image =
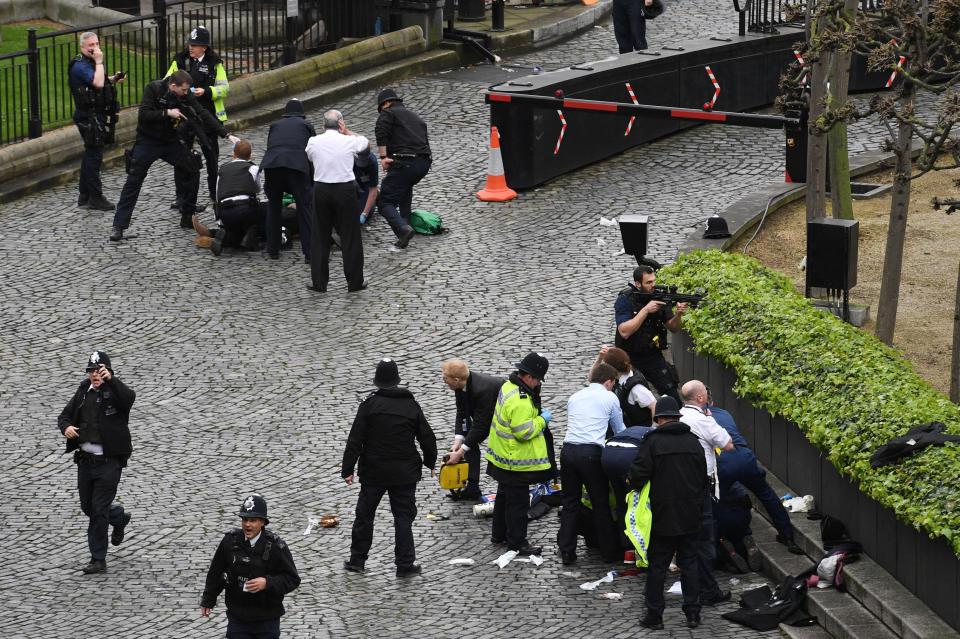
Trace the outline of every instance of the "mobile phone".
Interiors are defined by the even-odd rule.
[[[126,73],[125,71],[121,71],[116,74],[116,80],[121,80],[125,78],[126,77]]]

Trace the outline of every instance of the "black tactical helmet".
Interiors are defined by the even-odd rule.
[[[205,27],[201,25],[196,27],[190,32],[188,40],[188,45],[192,45],[211,46],[211,38],[209,30]]]
[[[112,371],[110,358],[106,352],[96,350],[89,357],[85,369],[87,371],[96,370],[103,366]]]
[[[269,523],[267,515],[267,504],[262,495],[255,493],[246,497],[241,506],[241,508],[237,515],[242,518],[260,518]]]
[[[377,104],[378,112],[382,111],[383,104],[387,101],[403,102],[402,98],[399,97],[394,89],[390,88],[386,88],[379,93],[377,99]]]
[[[545,377],[549,364],[547,358],[540,354],[535,352],[531,352],[525,356],[521,362],[516,365],[517,369],[521,372],[526,373],[542,381]]]

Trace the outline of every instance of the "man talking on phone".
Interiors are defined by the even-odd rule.
[[[114,501],[122,472],[132,452],[131,437],[128,425],[130,411],[135,399],[135,392],[115,377],[108,354],[98,350],[91,354],[86,366],[87,379],[82,382],[58,418],[58,426],[66,441],[66,452],[73,452],[78,469],[78,491],[83,513],[89,518],[87,537],[91,557],[90,562],[81,568],[84,574],[106,573],[107,534],[109,525],[113,527],[110,541],[115,547],[123,542],[132,515]]]

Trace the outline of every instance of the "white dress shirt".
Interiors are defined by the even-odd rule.
[[[693,433],[699,438],[705,454],[708,476],[714,476],[716,469],[716,448],[723,448],[732,441],[729,433],[716,422],[713,417],[706,415],[701,407],[688,404],[681,408],[681,422],[688,425]]]
[[[604,445],[608,426],[617,434],[625,429],[620,405],[616,395],[598,383],[591,383],[589,386],[573,394],[568,400],[566,433],[563,443]]]
[[[314,167],[314,182],[333,184],[349,183],[356,179],[353,170],[354,162],[354,154],[369,149],[369,141],[366,137],[359,135],[345,135],[334,129],[326,129],[323,133],[310,138],[305,150],[307,155]]]

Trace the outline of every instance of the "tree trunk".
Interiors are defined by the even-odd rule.
[[[825,216],[826,200],[826,138],[815,129],[817,121],[823,113],[829,60],[821,56],[810,67],[810,85],[811,89],[808,131],[807,175],[805,200],[807,220]],[[824,25],[824,18],[817,18],[811,25],[811,42],[817,37]]]
[[[849,157],[846,121],[841,121],[836,123],[828,134],[829,160],[832,214],[834,218],[853,219],[852,199],[850,187],[850,178]],[[852,51],[840,51],[834,57],[831,72],[829,105],[834,109],[842,109],[847,105]],[[846,30],[850,29],[856,20],[857,0],[845,0],[838,23]]]
[[[902,269],[903,253],[911,187],[910,176],[912,168],[911,144],[912,140],[912,129],[909,123],[899,123],[895,150],[897,157],[888,230],[882,274],[876,326],[876,336],[886,344],[892,345],[895,328]],[[911,83],[905,82],[900,103],[900,113],[912,112],[915,90]]]
[[[951,365],[950,384],[950,400],[956,403],[960,403],[960,269],[958,269],[958,277],[956,293],[955,310],[953,333]]]

